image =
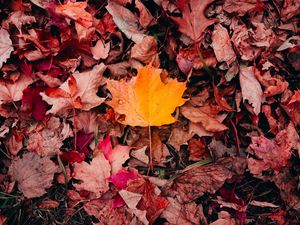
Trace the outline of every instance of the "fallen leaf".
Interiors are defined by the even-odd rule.
[[[300,123],[300,116],[299,112],[300,108],[300,90],[297,90],[290,98],[289,100],[285,101],[282,100],[282,106],[283,108],[287,113],[290,117],[293,122],[299,125]]]
[[[166,198],[162,197],[155,189],[158,188],[153,184],[148,181],[141,178],[142,179],[138,179],[132,180],[130,181],[126,190],[130,192],[142,195],[136,206],[136,208],[142,211],[146,210],[146,216],[149,221],[149,224],[153,224],[153,223],[159,216],[162,212],[168,205],[169,203]]]
[[[207,112],[206,109],[208,107],[199,107],[187,106],[183,106],[180,110],[184,117],[185,117],[194,123],[198,123],[201,124],[206,131],[214,132],[218,132],[223,131],[228,129],[227,126],[226,126],[219,122],[219,121],[216,114],[215,115]]]
[[[136,78],[132,78],[130,82],[109,80],[107,81],[107,85],[113,97],[112,101],[106,103],[115,109],[115,111],[120,114],[125,114],[125,119],[121,123],[133,126],[161,126],[161,125],[174,123],[177,120],[171,116],[177,106],[183,105],[186,100],[181,97],[186,88],[185,83],[181,83],[173,79],[168,80],[167,84],[164,84],[161,80],[160,75],[163,70],[154,68],[149,65],[139,69],[138,74]]]
[[[61,123],[59,118],[57,117],[51,117],[47,123],[45,128],[40,131],[35,131],[29,134],[29,136],[27,140],[26,141],[27,149],[32,152],[34,152],[41,156],[53,156],[59,153],[60,152],[60,148],[63,144],[63,141],[68,137],[73,136],[73,133],[69,125],[65,123]]]
[[[150,36],[147,36],[143,38],[142,41],[137,43],[132,47],[131,52],[131,58],[139,61],[145,64],[153,63],[151,64],[154,66],[159,66],[160,64],[160,62],[158,52],[157,41],[154,37]]]
[[[91,27],[93,22],[93,18],[91,14],[84,10],[87,6],[87,2],[70,2],[70,1],[65,4],[61,4],[56,6],[55,11],[56,13],[67,17],[74,20],[83,26],[87,28]]]
[[[110,176],[111,167],[109,163],[101,152],[98,152],[96,156],[93,159],[90,164],[84,161],[80,163],[74,163],[74,171],[75,175],[73,177],[76,179],[80,180],[81,183],[72,185],[79,191],[83,190],[91,192],[95,194],[97,198],[101,196],[104,193],[109,190],[107,178]]]
[[[93,47],[91,47],[91,51],[93,55],[93,58],[97,60],[104,59],[106,59],[108,56],[110,49],[110,43],[108,42],[109,43],[105,43],[101,40],[98,40],[95,46]]]
[[[140,27],[138,19],[131,11],[119,4],[111,0],[109,2],[108,0],[108,4],[106,7],[107,11],[111,14],[115,23],[118,27],[128,38],[133,40],[136,43],[140,43],[145,36],[143,29]]]
[[[197,205],[197,204],[193,202],[185,204],[180,204],[176,199],[172,198],[167,198],[170,204],[168,206],[163,212],[161,216],[167,220],[170,225],[182,224],[187,225],[196,225],[200,224],[203,225],[207,224],[207,222],[206,217],[205,217],[203,212],[203,208],[201,204]]]
[[[236,219],[231,218],[230,214],[229,213],[225,211],[221,211],[222,212],[218,213],[218,217],[220,218],[215,221],[209,224],[210,225],[235,225],[237,224],[235,220]]]
[[[165,191],[168,196],[179,196],[182,202],[187,203],[191,202],[197,198],[202,196],[206,192],[210,193],[214,193],[223,185],[226,180],[231,178],[235,174],[243,174],[246,166],[245,160],[238,158],[231,157],[229,158],[223,158],[216,161],[215,163],[197,167],[191,169],[185,172],[175,179],[171,184],[165,187]]]
[[[222,25],[218,24],[219,25],[216,25],[212,35],[212,47],[216,56],[217,60],[220,62],[225,62],[229,65],[236,60],[236,56],[234,51],[233,51],[230,38],[226,29]]]
[[[112,175],[116,174],[121,168],[122,170],[122,166],[129,157],[129,153],[132,147],[128,146],[117,145],[113,148],[111,143],[110,136],[107,136],[102,142],[101,141],[97,147],[97,150],[99,150],[103,153],[105,157],[109,162],[111,166],[111,171]]]
[[[257,137],[252,137],[252,143],[249,147],[248,152],[253,152],[258,159],[250,158],[247,159],[249,171],[253,174],[260,174],[261,172],[270,168],[274,169],[275,171],[279,171],[283,167],[287,166],[288,160],[291,156],[292,152],[291,151],[292,148],[300,149],[300,140],[296,130],[293,124],[290,122],[286,129],[282,130],[276,135],[275,139],[271,140],[263,136]]]
[[[262,89],[259,83],[255,77],[254,74],[254,67],[252,66],[250,67],[241,67],[240,70],[240,74],[239,78],[242,92],[243,101],[248,100],[251,105],[252,105],[254,113],[257,115],[260,113],[261,109],[261,104],[263,100],[263,94]]]
[[[45,200],[43,201],[38,204],[38,208],[47,209],[51,209],[58,208],[58,207],[60,203],[58,201],[52,200]]]
[[[25,75],[21,75],[19,79],[13,83],[8,82],[4,81],[0,81],[0,105],[4,103],[7,103],[21,100],[23,95],[23,91],[26,87],[34,81],[29,77]]]
[[[190,0],[188,1],[182,0],[175,3],[177,7],[178,7],[182,14],[182,17],[179,17],[171,16],[171,19],[174,20],[178,27],[180,32],[181,32],[189,37],[194,41],[198,41],[201,37],[206,28],[210,25],[214,23],[215,19],[208,19],[205,15],[205,11],[209,4],[213,2],[213,0],[208,0],[204,1],[198,0]]]
[[[122,189],[126,188],[129,180],[132,180],[140,178],[140,176],[137,170],[133,169],[130,170],[130,171],[123,169],[122,169],[117,172],[117,173],[113,175],[108,178],[108,181],[114,184],[117,188]]]
[[[51,113],[54,114],[59,113],[63,113],[70,109],[77,108],[87,111],[101,104],[105,100],[97,96],[97,93],[99,86],[105,84],[102,74],[106,68],[103,63],[95,66],[92,70],[86,72],[78,73],[80,72],[75,73],[71,76],[58,88],[49,88],[45,90],[45,92],[41,93],[42,98],[49,104],[53,105],[51,109],[47,111],[47,114]]]
[[[26,198],[32,198],[39,197],[48,192],[44,189],[51,188],[54,174],[55,173],[59,172],[59,167],[56,165],[47,157],[39,158],[41,157],[34,153],[25,153],[22,158],[18,157],[14,160],[9,168],[9,174],[13,180],[18,182],[18,186],[19,190],[23,193]]]
[[[10,56],[11,53],[14,49],[12,45],[12,41],[11,41],[9,33],[4,29],[2,27],[0,30],[0,68],[2,68],[3,64],[4,63],[5,63]]]

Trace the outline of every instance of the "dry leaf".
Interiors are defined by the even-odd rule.
[[[91,27],[93,22],[93,18],[91,14],[84,10],[87,6],[87,2],[71,2],[69,1],[65,4],[61,4],[57,6],[56,5],[55,12],[58,14],[60,14],[74,20],[83,26],[87,28]]]
[[[146,35],[142,33],[144,32],[139,25],[139,22],[137,17],[130,11],[126,8],[119,4],[115,2],[110,0],[109,2],[108,0],[108,4],[106,7],[107,11],[113,16],[113,19],[115,23],[122,32],[130,39],[131,39],[136,43],[142,42],[141,41]]]
[[[84,161],[80,163],[74,163],[74,174],[75,172],[74,178],[79,180],[82,182],[78,184],[73,184],[73,185],[76,189],[80,191],[83,190],[91,192],[95,194],[97,198],[99,197],[109,189],[108,185],[108,181],[107,179],[110,175],[111,167],[109,163],[101,152],[98,152],[96,156],[93,159],[90,164]]]
[[[19,190],[23,193],[26,198],[32,198],[39,197],[46,193],[46,189],[51,187],[53,179],[54,173],[59,172],[59,167],[56,165],[47,157],[39,158],[41,157],[34,153],[25,153],[22,158],[16,158],[12,163],[9,169],[9,175],[11,176],[12,180],[17,181]]]
[[[257,137],[252,137],[252,144],[250,144],[248,151],[254,152],[258,159],[250,158],[247,159],[249,169],[252,174],[260,174],[264,170],[271,168],[278,171],[283,167],[287,166],[288,159],[291,157],[291,149],[293,148],[300,149],[300,140],[296,130],[293,124],[289,123],[288,127],[286,129],[282,130],[276,135],[275,139],[271,140],[263,136]]]
[[[255,77],[254,74],[254,67],[252,66],[250,67],[241,67],[240,70],[240,76],[239,76],[241,88],[242,91],[243,101],[248,100],[251,105],[252,105],[254,113],[257,115],[260,113],[261,109],[261,105],[263,98],[263,94],[262,89],[259,83]]]
[[[13,83],[6,82],[4,81],[0,81],[0,105],[4,103],[7,103],[21,100],[22,99],[23,91],[27,86],[33,82],[32,78],[26,75],[21,75],[18,80]]]
[[[106,59],[108,56],[110,49],[110,43],[108,42],[109,43],[104,43],[104,41],[100,40],[99,39],[94,47],[91,47],[91,53],[93,54],[93,58],[97,60],[104,59]]]
[[[181,107],[181,110],[180,110],[184,117],[188,119],[192,122],[201,124],[203,128],[207,131],[212,132],[218,132],[223,131],[228,129],[227,127],[220,122],[219,123],[218,116],[215,114],[209,113],[206,110],[207,107],[195,107],[188,105],[186,106]]]
[[[178,7],[182,14],[182,17],[176,17],[172,16],[171,19],[173,19],[178,26],[180,32],[181,32],[189,37],[193,40],[196,41],[200,39],[203,33],[208,26],[214,23],[215,19],[208,19],[205,15],[205,11],[209,4],[213,2],[213,0],[208,0],[204,1],[200,0],[189,0],[188,2],[184,1],[179,1],[175,3],[177,7]]]
[[[5,63],[10,56],[11,53],[14,49],[12,45],[12,41],[11,41],[9,33],[4,29],[2,27],[0,30],[0,68],[2,68],[3,64],[4,63]]]
[[[101,64],[96,66],[91,70],[86,72],[78,73],[80,72],[75,73],[71,76],[58,88],[49,88],[43,93],[40,94],[48,104],[53,105],[51,109],[46,114],[52,113],[53,114],[59,113],[61,114],[65,112],[70,109],[76,108],[81,109],[86,111],[99,105],[105,100],[97,96],[97,93],[99,86],[104,84],[105,82],[102,74],[106,68],[105,64]]]
[[[232,48],[231,41],[227,31],[222,25],[218,24],[217,26],[216,24],[214,31],[212,35],[212,47],[214,50],[214,52],[218,61],[221,62],[225,61],[228,65],[235,61],[236,57],[235,53]]]
[[[176,178],[170,186],[171,187],[167,186],[165,192],[170,196],[179,196],[181,201],[185,203],[191,202],[197,198],[202,196],[206,192],[210,193],[214,193],[223,185],[226,180],[231,178],[235,174],[243,174],[246,166],[245,160],[241,158],[235,158],[231,157],[229,158],[223,158],[215,162],[216,163],[196,167],[189,170],[180,175]]]
[[[185,204],[180,204],[176,199],[172,198],[167,198],[170,203],[167,208],[163,211],[162,216],[162,218],[165,218],[168,222],[168,224],[172,225],[176,225],[180,224],[185,225],[206,225],[207,223],[206,217],[204,215],[202,205],[197,205],[197,204],[193,202]]]
[[[132,78],[130,82],[109,80],[107,81],[107,85],[113,97],[112,101],[106,103],[111,106],[112,106],[117,113],[121,114],[125,114],[125,120],[119,122],[133,126],[161,126],[161,125],[174,123],[177,120],[171,116],[177,106],[183,105],[186,100],[181,97],[186,88],[185,83],[181,83],[173,79],[168,80],[167,84],[164,84],[161,80],[160,75],[163,70],[154,68],[149,65],[139,69],[138,74],[136,78]]]

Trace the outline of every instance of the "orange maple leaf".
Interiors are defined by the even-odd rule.
[[[161,125],[174,123],[177,120],[171,116],[176,107],[183,105],[188,100],[181,97],[186,88],[186,84],[170,78],[167,83],[163,83],[160,76],[162,69],[158,69],[149,65],[139,69],[137,77],[132,78],[129,82],[123,80],[119,81],[109,80],[107,82],[108,87],[113,97],[112,101],[107,102],[107,104],[114,108],[117,113],[125,115],[125,119],[121,123],[133,126],[140,126],[144,127],[151,126],[161,126]]]

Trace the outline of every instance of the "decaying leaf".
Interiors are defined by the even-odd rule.
[[[54,173],[59,172],[59,167],[48,158],[50,157],[45,157],[41,158],[41,157],[34,153],[25,153],[22,158],[18,157],[14,160],[9,169],[9,174],[13,181],[17,181],[19,190],[23,193],[26,198],[32,198],[39,197],[48,192],[44,189],[50,188],[52,184]]]
[[[139,69],[138,74],[136,78],[132,78],[130,82],[127,82],[123,80],[119,81],[109,80],[107,82],[108,88],[112,94],[113,98],[111,102],[107,102],[108,105],[112,106],[117,113],[125,115],[125,119],[121,123],[133,126],[160,126],[166,124],[174,123],[177,120],[171,116],[177,106],[183,105],[186,100],[181,97],[185,89],[185,83],[181,83],[173,79],[168,80],[166,84],[161,81],[160,75],[163,70],[154,68],[149,65]]]
[[[165,192],[170,196],[176,196],[180,197],[180,201],[187,203],[191,202],[197,198],[202,196],[205,192],[213,193],[221,187],[227,179],[229,179],[235,174],[240,174],[244,172],[246,166],[246,162],[241,158],[235,158],[232,157],[228,158],[223,158],[217,161],[213,164],[210,164],[193,168],[185,172],[181,175],[175,179],[171,185],[166,187]]]

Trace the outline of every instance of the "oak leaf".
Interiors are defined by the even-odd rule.
[[[102,74],[107,67],[103,64],[95,66],[92,70],[80,73],[79,72],[75,73],[68,78],[59,88],[49,88],[45,90],[45,92],[41,93],[42,98],[49,104],[54,106],[46,113],[48,114],[50,113],[55,114],[59,112],[62,113],[69,109],[77,108],[86,111],[101,104],[105,100],[97,96],[98,86],[105,84]]]
[[[112,94],[113,98],[111,102],[107,102],[108,105],[112,106],[117,113],[121,114],[125,114],[125,119],[121,123],[133,126],[140,126],[144,127],[149,126],[161,126],[161,125],[174,123],[177,120],[171,116],[177,106],[184,104],[187,100],[182,98],[182,94],[184,93],[186,87],[186,83],[181,83],[173,79],[168,80],[166,84],[161,81],[160,75],[163,70],[155,68],[149,65],[139,69],[137,77],[131,79],[131,81],[127,82],[123,80],[119,81],[109,80],[107,82],[108,88]]]
[[[25,153],[22,158],[18,158],[13,161],[9,169],[9,174],[12,178],[12,180],[17,181],[19,190],[23,192],[23,193],[26,198],[30,198],[39,197],[46,193],[45,189],[50,188],[53,180],[54,173],[59,172],[59,169],[57,165],[51,161],[49,157],[40,158],[37,154],[33,153]]]
[[[12,45],[12,42],[10,38],[9,34],[4,28],[0,29],[0,68],[2,68],[3,63],[9,58],[11,53],[14,49]]]

